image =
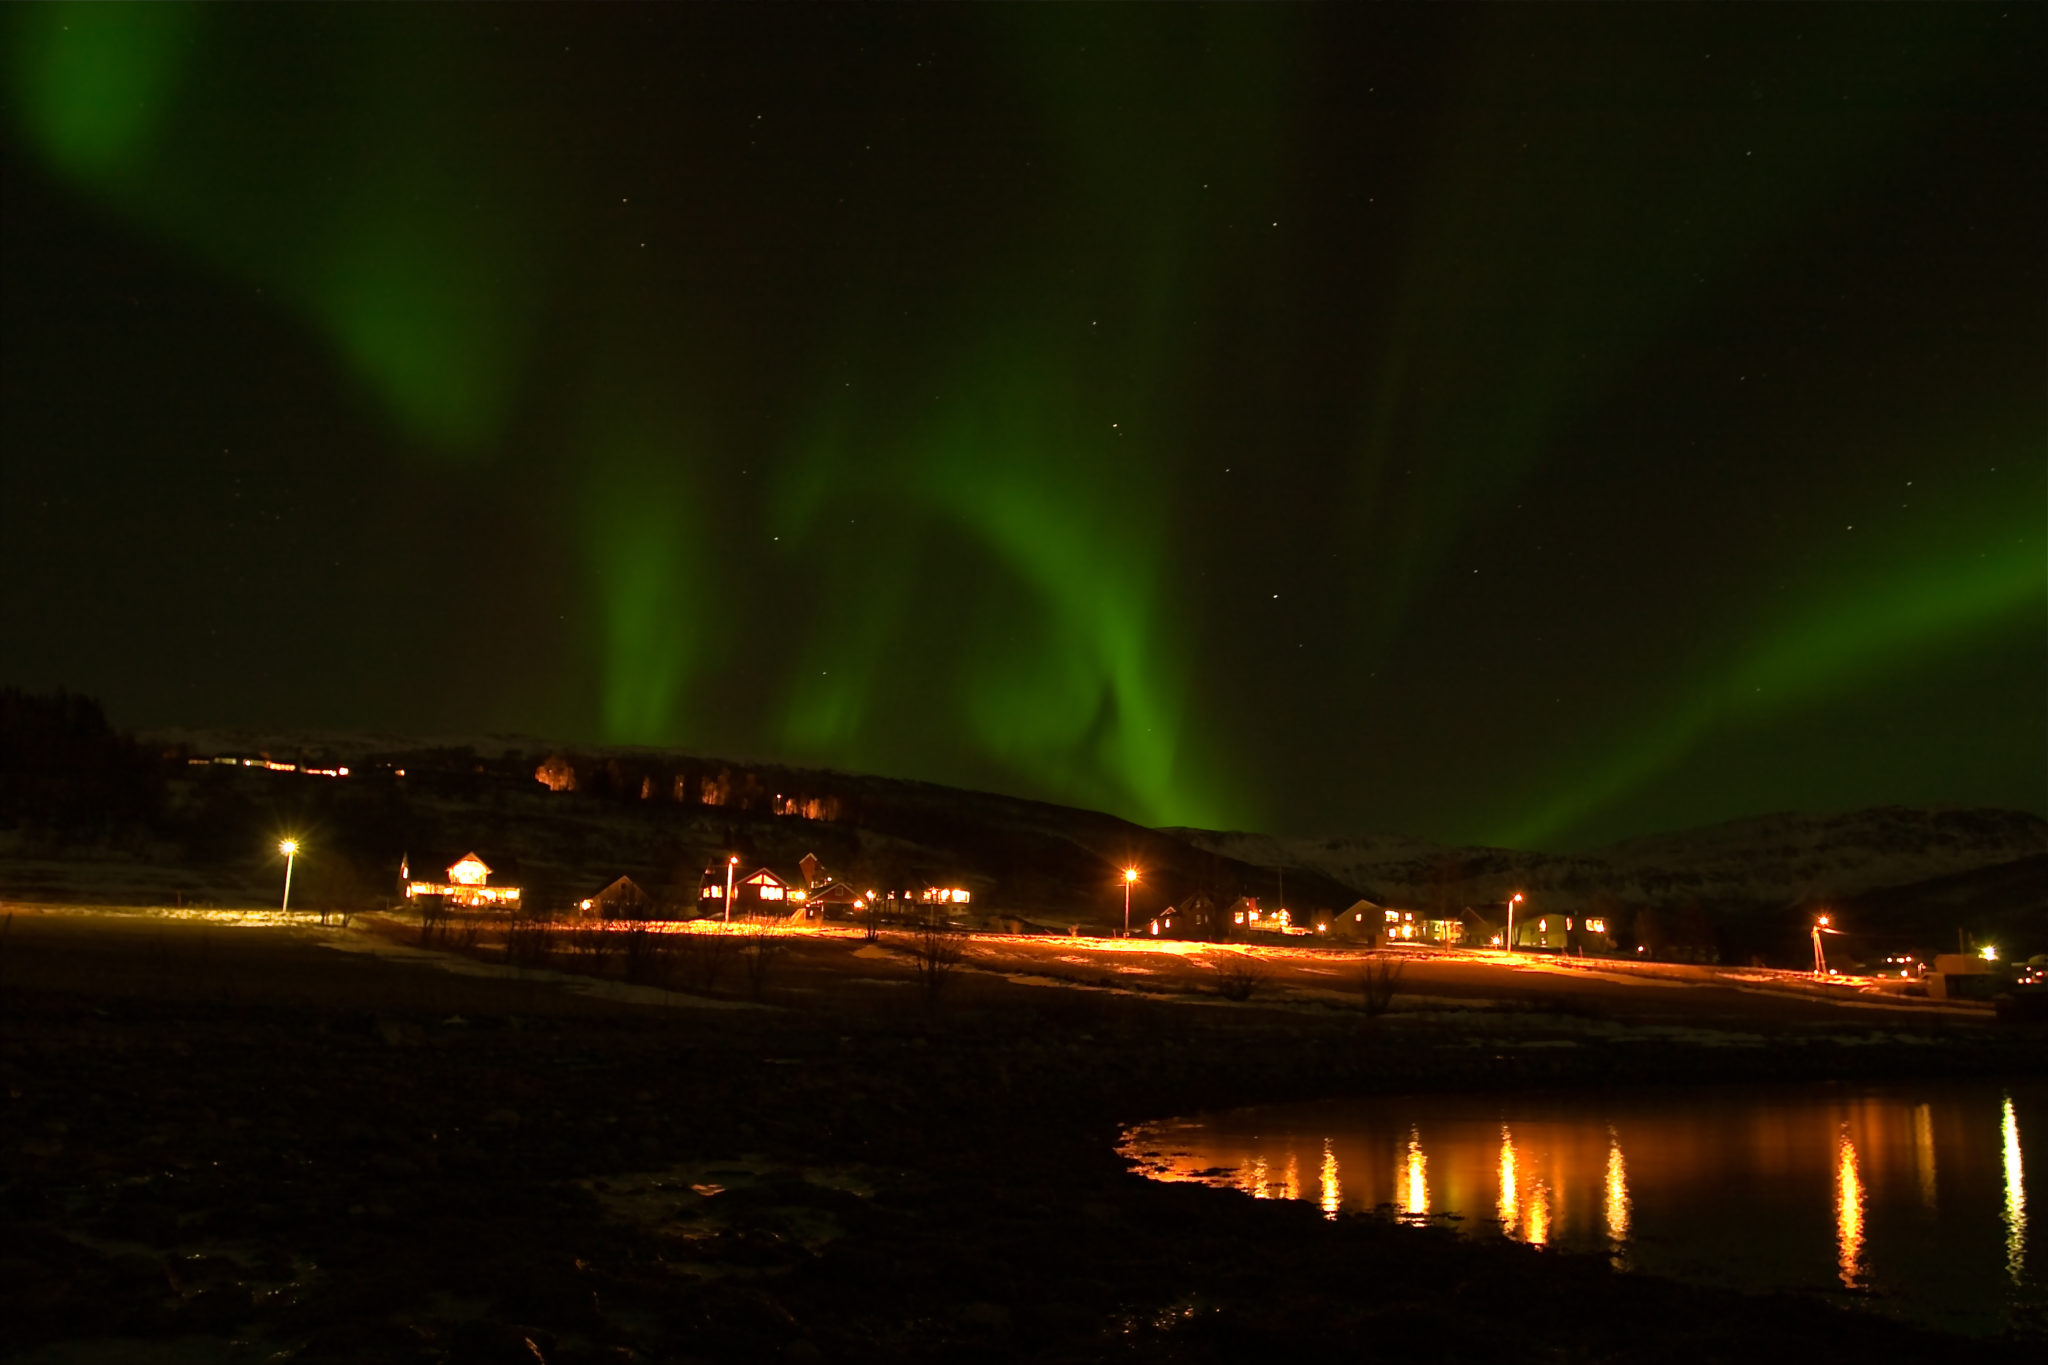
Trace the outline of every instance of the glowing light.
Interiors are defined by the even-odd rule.
[[[487,881],[491,870],[473,852],[447,869],[448,881],[460,886],[483,886]]]
[[[1604,1213],[1608,1237],[1618,1250],[1628,1241],[1631,1208],[1628,1190],[1625,1160],[1616,1135],[1610,1127],[1610,1143],[1606,1169]]]
[[[1136,868],[1131,867],[1125,869],[1123,876],[1126,882],[1133,883],[1138,880],[1138,872]]]
[[[1289,1200],[1298,1200],[1300,1196],[1299,1165],[1297,1155],[1290,1151],[1287,1163],[1285,1176],[1282,1185],[1283,1197]]]
[[[1838,1139],[1836,1207],[1839,1278],[1845,1288],[1854,1289],[1860,1286],[1862,1276],[1864,1194],[1854,1142],[1845,1133]]]
[[[1937,1174],[1931,1106],[1923,1102],[1915,1106],[1913,1120],[1916,1171],[1921,1201],[1928,1210],[1935,1210],[1937,1203]]]
[[[1528,1203],[1524,1232],[1525,1240],[1532,1245],[1541,1246],[1547,1243],[1550,1219],[1550,1193],[1547,1185],[1539,1181],[1532,1190]]]
[[[1518,1227],[1520,1218],[1516,1154],[1509,1128],[1504,1124],[1501,1129],[1501,1146],[1499,1162],[1499,1187],[1498,1214],[1505,1233],[1512,1235]]]
[[[278,851],[288,857],[294,856],[299,850],[299,843],[293,839],[285,839],[278,844]]]
[[[1404,1170],[1404,1199],[1403,1212],[1410,1217],[1425,1217],[1429,1209],[1426,1180],[1427,1159],[1419,1143],[1419,1131],[1412,1127],[1407,1149]]]
[[[1980,955],[1982,959],[1988,962],[1994,962],[1998,960],[1998,951],[1995,946],[1987,945],[1980,950]]]
[[[2008,1276],[2015,1285],[2021,1283],[2025,1256],[2026,1221],[2020,1136],[2011,1096],[2004,1097],[2002,1120],[2007,1266]]]
[[[1255,1198],[1263,1199],[1270,1197],[1267,1181],[1268,1167],[1265,1157],[1261,1156],[1254,1160],[1248,1171],[1246,1179],[1242,1187]]]
[[[1600,918],[1589,918],[1586,922],[1587,930],[1592,933],[1603,934],[1607,931],[1605,920]]]
[[[1339,1176],[1339,1167],[1331,1139],[1325,1138],[1323,1148],[1323,1157],[1320,1170],[1321,1207],[1326,1218],[1335,1220],[1341,1208],[1342,1194]]]

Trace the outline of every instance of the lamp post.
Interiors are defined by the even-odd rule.
[[[288,913],[290,889],[294,857],[300,846],[295,839],[288,838],[279,842],[278,849],[287,857],[287,867],[280,913]]]
[[[1132,887],[1138,878],[1138,870],[1134,867],[1127,867],[1123,872],[1124,890],[1124,936],[1127,940],[1130,935],[1130,912]]]
[[[725,902],[723,917],[723,922],[729,925],[731,916],[731,905],[734,892],[734,878],[737,861],[737,854],[729,855],[726,881]]]
[[[1514,893],[1507,902],[1506,927],[1504,938],[1504,950],[1510,953],[1514,951],[1514,907],[1525,899],[1522,893]]]
[[[1823,977],[1827,974],[1822,939],[1822,934],[1840,932],[1830,928],[1830,916],[1821,914],[1817,919],[1812,931],[1812,940],[1814,956],[1814,972],[1817,977]]]

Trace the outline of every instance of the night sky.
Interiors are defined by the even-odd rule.
[[[666,745],[997,789],[1168,823],[1307,833],[1389,832],[1557,849],[1763,811],[1952,802],[2048,810],[2047,7],[2018,6],[1136,7],[6,7],[4,34],[4,336],[0,336],[0,682],[97,694],[118,723],[263,725]]]

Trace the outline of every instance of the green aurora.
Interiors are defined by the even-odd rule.
[[[924,777],[1109,809],[1145,823],[1317,831],[1403,829],[1440,838],[1560,847],[1766,808],[1941,800],[2048,808],[2040,359],[2041,106],[2027,75],[2043,46],[2041,12],[1386,11],[1376,16],[1237,8],[604,13],[384,7],[342,11],[43,5],[5,15],[14,183],[245,313],[276,317],[327,358],[307,401],[363,439],[293,482],[449,510],[467,555],[365,525],[399,581],[440,581],[527,640],[515,678],[460,671],[423,690],[373,623],[386,606],[367,581],[321,569],[327,626],[358,662],[283,672],[248,694],[192,663],[185,693],[105,686],[120,713],[173,722],[205,703],[276,721],[547,733]],[[8,447],[35,450],[78,403],[11,378]],[[38,668],[88,684],[51,607],[21,605],[53,642]],[[50,457],[6,490],[25,508],[62,478]],[[143,376],[114,401],[151,414],[173,409]],[[536,547],[526,566],[493,568],[504,540]],[[1927,209],[1928,185],[1982,201]]]

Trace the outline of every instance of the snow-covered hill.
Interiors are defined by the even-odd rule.
[[[1837,815],[1783,814],[1755,817],[1680,832],[1642,837],[1578,855],[1439,845],[1399,835],[1312,839],[1194,830],[1169,831],[1198,847],[1258,865],[1316,870],[1383,903],[1418,906],[1496,902],[1519,890],[1550,908],[1569,911],[1597,904],[1675,906],[1690,903],[1733,910],[1823,903],[1889,888],[1937,881],[2048,855],[2048,822],[2030,813],[1989,809],[1880,807]]]

